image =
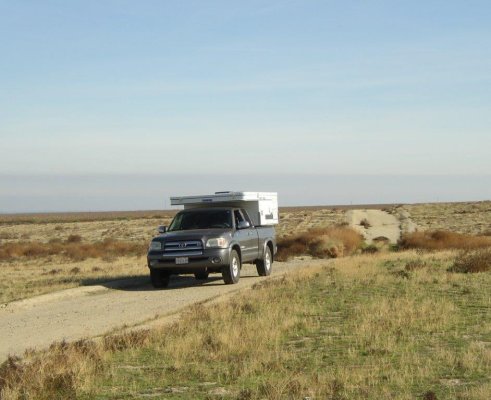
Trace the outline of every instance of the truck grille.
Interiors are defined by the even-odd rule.
[[[193,240],[188,240],[190,241],[185,241],[165,242],[164,247],[164,255],[175,256],[179,257],[180,256],[188,256],[203,255],[203,246],[201,241]]]

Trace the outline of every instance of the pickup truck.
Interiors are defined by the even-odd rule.
[[[150,272],[151,283],[156,288],[168,287],[170,275],[193,274],[197,280],[206,280],[210,273],[221,273],[225,284],[234,284],[239,282],[241,267],[244,263],[254,263],[260,276],[270,275],[275,254],[277,250],[274,226],[254,226],[246,211],[242,208],[226,207],[212,207],[208,208],[187,209],[178,212],[168,227],[163,226],[159,227],[160,235],[152,239],[147,256],[147,261]]]

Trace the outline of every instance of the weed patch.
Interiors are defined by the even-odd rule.
[[[453,265],[449,269],[450,272],[470,273],[475,273],[491,271],[491,248],[485,248],[487,249],[470,250],[464,251],[458,254]]]
[[[69,399],[76,398],[76,394],[81,385],[80,376],[92,376],[97,372],[101,372],[102,361],[100,347],[95,342],[87,340],[82,340],[71,343],[63,342],[54,343],[46,354],[42,353],[34,354],[32,359],[23,360],[12,356],[0,366],[0,398],[4,399]]]
[[[491,237],[487,236],[474,236],[447,231],[440,230],[436,231],[432,231],[416,232],[404,235],[398,244],[405,249],[441,250],[450,249],[474,249],[487,247],[491,246]]]
[[[10,261],[15,260],[21,257],[28,258],[48,257],[54,255],[60,255],[70,260],[77,261],[81,261],[90,258],[112,259],[116,257],[124,256],[141,255],[145,254],[148,243],[129,242],[119,241],[111,239],[105,239],[104,241],[92,243],[83,243],[80,236],[74,235],[68,238],[65,242],[55,241],[51,241],[47,243],[34,242],[20,243],[7,243],[0,245],[0,261]]]
[[[360,248],[363,242],[362,236],[355,231],[349,228],[340,226],[340,227],[312,229],[306,232],[285,237],[278,240],[278,252],[275,258],[280,261],[285,261],[294,256],[309,255],[319,258],[335,258],[351,254],[356,250]]]

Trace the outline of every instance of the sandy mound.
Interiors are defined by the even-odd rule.
[[[391,214],[385,211],[379,210],[351,210],[346,213],[347,222],[349,226],[361,233],[364,236],[367,243],[371,243],[381,241],[392,243],[397,243],[401,236],[401,232],[412,232],[418,229],[416,225],[410,218],[410,214],[405,211],[395,214]]]

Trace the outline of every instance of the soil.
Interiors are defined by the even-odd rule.
[[[401,223],[400,219],[393,215],[381,210],[366,209],[362,210],[351,210],[347,212],[346,217],[350,226],[360,232],[364,237],[367,243],[371,243],[378,240],[385,240],[391,243],[397,243],[401,236]]]

